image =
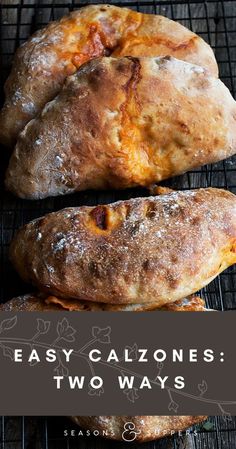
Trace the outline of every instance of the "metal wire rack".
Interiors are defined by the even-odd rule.
[[[1,95],[4,81],[9,71],[13,55],[17,47],[27,39],[29,35],[49,22],[59,18],[68,12],[91,3],[109,3],[125,6],[143,12],[161,14],[178,21],[203,37],[214,48],[220,71],[220,77],[234,96],[236,91],[236,2],[232,0],[152,0],[136,1],[132,0],[118,1],[52,0],[0,0],[0,47],[1,69]],[[5,150],[1,152],[1,196],[0,200],[1,216],[1,272],[3,273],[0,298],[2,302],[20,294],[26,293],[31,289],[20,280],[9,264],[7,255],[9,243],[15,230],[23,224],[45,213],[68,206],[103,203],[147,194],[146,190],[134,189],[122,192],[86,192],[65,197],[29,202],[18,199],[4,191],[3,182],[4,174],[9,156]],[[63,429],[74,428],[67,419],[59,418],[6,418],[2,417],[0,421],[0,449],[60,449],[117,447],[122,448],[127,447],[122,444],[90,439],[65,438],[62,434]],[[208,431],[199,425],[197,435],[192,434],[181,438],[177,436],[167,440],[145,444],[142,448],[189,448],[236,449],[236,418],[226,422],[222,417],[215,417],[211,419],[212,427]],[[181,189],[205,187],[209,186],[227,188],[236,194],[236,157],[228,160],[194,170],[180,177],[169,180],[163,184]],[[220,310],[229,310],[236,309],[236,268],[229,268],[201,292],[208,306]]]
[[[215,52],[219,65],[221,78],[229,88],[234,96],[236,88],[236,8],[235,1],[170,0],[146,0],[142,1],[126,0],[122,2],[114,0],[113,4],[127,6],[137,10],[145,12],[162,14],[176,20],[195,31],[211,44]],[[8,262],[7,257],[8,246],[14,232],[20,225],[47,212],[71,205],[94,204],[98,202],[108,202],[133,196],[146,195],[146,191],[136,189],[123,192],[107,192],[96,194],[90,192],[42,201],[29,202],[16,199],[4,191],[3,182],[5,168],[9,157],[6,151],[2,151],[1,202],[1,261],[3,268],[3,281],[1,285],[1,299],[4,301],[14,296],[27,292],[27,287],[19,279]],[[54,1],[38,0],[2,0],[0,8],[0,30],[1,40],[0,54],[2,62],[2,68],[1,85],[7,75],[13,54],[18,46],[27,39],[30,34],[50,21],[58,18],[72,10],[90,3],[83,0]],[[167,185],[182,189],[212,186],[226,188],[236,193],[236,157],[217,164],[206,166],[188,173],[183,176],[167,181]],[[234,267],[225,272],[208,286],[202,293],[209,307],[221,310],[235,309],[236,305],[234,298],[236,287],[236,271]]]
[[[123,443],[106,441],[98,437],[82,437],[78,435],[79,430],[72,424],[69,419],[60,418],[30,417],[2,417],[0,421],[0,448],[3,449],[112,449],[127,449],[127,443]],[[143,444],[141,446],[135,443],[128,444],[131,449],[137,448],[148,449],[236,449],[236,435],[235,420],[226,423],[222,417],[213,417],[207,421],[207,428],[201,425],[195,426],[187,436],[183,431],[181,436],[176,435],[170,438]],[[65,431],[67,431],[67,437],[63,436]],[[73,436],[73,430],[76,435]]]

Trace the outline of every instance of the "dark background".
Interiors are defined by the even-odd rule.
[[[236,84],[236,1],[169,0],[155,1],[150,0],[140,1],[127,0],[121,4],[143,12],[162,14],[180,22],[199,34],[213,46],[220,69],[220,77],[235,96]],[[10,265],[7,258],[8,246],[15,229],[32,219],[51,211],[60,209],[64,206],[103,203],[148,194],[145,190],[131,190],[123,192],[86,192],[64,197],[31,202],[17,199],[3,190],[3,176],[9,156],[8,150],[2,149],[1,154],[1,273],[3,274],[1,282],[1,301],[5,301],[15,296],[29,292],[31,288],[21,281]],[[91,2],[62,0],[0,0],[0,19],[1,95],[4,80],[9,70],[13,55],[17,47],[34,31],[50,21],[58,18],[69,11]],[[70,427],[70,421],[62,418],[29,418],[2,418],[0,425],[0,449],[75,449],[126,448],[128,444],[122,443],[106,442],[100,439],[68,440],[62,437],[62,429]],[[210,424],[197,426],[198,436],[174,437],[142,445],[146,449],[162,448],[171,449],[215,449],[236,448],[236,418],[212,417]],[[182,176],[168,181],[162,184],[181,189],[204,187],[209,186],[227,188],[236,194],[236,157],[212,166],[204,167]],[[235,309],[236,271],[234,266],[222,274],[201,292],[209,307],[220,310],[228,310]],[[114,1],[109,3],[120,5],[122,2]],[[137,447],[136,443],[128,446]],[[39,384],[34,388],[40,388]]]

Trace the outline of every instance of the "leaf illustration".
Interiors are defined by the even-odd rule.
[[[102,396],[100,395],[104,394],[104,389],[102,386],[100,389],[96,389],[92,388],[89,384],[89,389],[88,394],[91,396]]]
[[[135,402],[133,390],[130,390],[130,391],[126,393],[126,396],[129,401],[133,403]]]
[[[54,368],[54,371],[58,374],[56,375],[61,376],[68,377],[69,373],[69,371],[67,367],[66,367],[61,363],[59,363],[57,367]]]
[[[158,376],[160,376],[162,370],[164,366],[164,363],[162,362],[157,362],[157,371],[158,369],[157,375],[154,380],[155,381],[159,381]]]
[[[0,333],[6,330],[10,330],[11,329],[16,325],[17,321],[17,316],[14,316],[14,317],[7,319],[3,320],[0,325]]]
[[[161,372],[164,366],[164,363],[162,362],[157,362],[158,375],[160,375]]]
[[[133,360],[137,360],[138,358],[138,348],[136,343],[134,343],[134,345],[132,347],[128,346],[125,347],[126,350],[128,350],[128,354],[129,358],[131,358]]]
[[[57,326],[57,330],[58,336],[66,341],[71,342],[75,341],[75,337],[74,336],[76,332],[76,330],[71,326],[69,324],[68,320],[65,318],[63,318],[63,320],[58,322]]]
[[[110,339],[111,327],[109,326],[105,328],[102,328],[95,326],[92,329],[92,333],[93,337],[97,339],[98,342],[106,344],[108,344],[112,341]]]
[[[168,410],[171,411],[175,411],[173,412],[177,413],[179,406],[175,401],[171,400],[171,401],[168,406]]]
[[[200,392],[200,396],[203,396],[204,395],[208,388],[207,384],[205,380],[201,380],[203,381],[199,384],[198,385],[198,389]]]
[[[133,403],[139,398],[138,391],[138,389],[134,387],[135,388],[129,389],[128,388],[123,391],[129,401]]]
[[[49,331],[50,325],[50,321],[46,321],[40,318],[37,318],[37,331],[41,334],[45,334]]]
[[[11,347],[3,346],[3,354],[5,357],[9,357],[13,362],[14,360],[14,351]]]

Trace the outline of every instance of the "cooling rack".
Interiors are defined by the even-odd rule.
[[[156,13],[162,14],[176,20],[195,31],[211,44],[214,50],[219,64],[220,76],[235,96],[236,84],[236,6],[235,1],[230,1],[168,0],[158,1],[148,0],[136,2],[131,0],[123,2],[113,1],[116,5],[124,5],[143,12]],[[9,156],[6,150],[2,152],[1,172],[1,257],[3,280],[1,284],[1,300],[5,301],[17,295],[26,293],[30,288],[22,283],[8,262],[7,255],[9,243],[16,229],[24,223],[45,213],[67,206],[102,203],[148,194],[146,190],[134,189],[123,192],[108,192],[96,193],[92,192],[80,193],[64,197],[31,202],[17,199],[4,191],[3,184],[4,173]],[[59,1],[55,2],[28,0],[2,0],[0,8],[0,27],[1,41],[0,54],[2,63],[1,72],[1,85],[7,75],[16,48],[27,39],[30,34],[50,21],[58,18],[69,11],[89,3],[82,0],[78,3],[74,1],[63,2]],[[217,164],[206,166],[188,173],[180,177],[169,180],[163,184],[176,188],[183,189],[205,187],[209,186],[227,188],[236,194],[236,158],[232,158]],[[208,306],[220,310],[235,309],[236,305],[235,297],[236,285],[236,268],[230,268],[203,290],[202,294],[206,301]]]
[[[1,99],[4,81],[9,71],[13,55],[18,46],[26,40],[29,35],[49,22],[59,18],[68,12],[91,3],[108,3],[125,6],[143,12],[161,14],[178,21],[200,35],[213,47],[219,65],[220,77],[235,97],[236,90],[236,1],[223,0],[167,0],[157,1],[153,0],[137,1],[81,1],[15,0],[0,0],[0,25]],[[3,178],[9,155],[6,150],[1,150],[1,175],[1,270],[2,276],[0,297],[3,302],[13,297],[30,291],[30,287],[21,282],[8,261],[8,246],[16,229],[28,221],[53,210],[58,210],[66,206],[92,205],[148,194],[146,190],[132,189],[122,192],[92,192],[80,193],[64,197],[31,202],[18,199],[4,191]],[[120,449],[127,447],[123,444],[86,439],[81,440],[65,439],[60,429],[71,428],[70,422],[61,418],[2,418],[0,422],[0,449],[73,449],[77,448],[92,449],[116,447]],[[213,417],[207,429],[199,425],[197,436],[193,434],[181,438],[177,436],[140,446],[144,448],[154,449],[158,448],[175,449],[191,448],[198,449],[236,449],[236,418],[229,421],[222,417]],[[182,176],[161,183],[178,189],[185,189],[211,186],[228,189],[236,194],[236,157],[222,162],[197,169]],[[209,307],[220,310],[229,310],[236,309],[236,267],[227,270],[201,292]]]
[[[208,419],[207,424],[195,426],[191,431],[189,435],[182,434],[182,436],[175,436],[143,444],[133,443],[123,443],[106,440],[98,437],[63,437],[65,429],[69,435],[71,430],[76,430],[76,428],[70,420],[65,418],[25,417],[4,417],[0,419],[0,448],[3,449],[127,449],[127,447],[131,449],[236,449],[236,429],[234,418],[231,422],[227,422],[221,417],[213,417]]]

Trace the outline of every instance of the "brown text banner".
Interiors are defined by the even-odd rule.
[[[192,312],[184,313],[166,312],[126,313],[94,312],[75,312],[19,313],[1,312],[0,317],[0,377],[0,415],[7,415],[169,415],[173,414],[186,415],[208,414],[236,415],[236,398],[235,375],[236,369],[235,326],[236,312],[210,313]]]

